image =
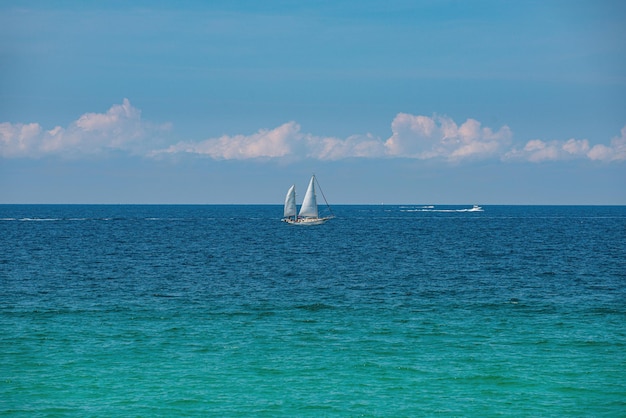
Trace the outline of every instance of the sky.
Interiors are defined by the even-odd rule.
[[[290,185],[295,184],[300,199],[313,172],[331,204],[626,204],[626,24],[626,2],[605,0],[477,1],[432,0],[286,1],[219,0],[213,1],[6,1],[0,2],[0,203],[281,204]]]

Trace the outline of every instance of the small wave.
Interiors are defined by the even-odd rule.
[[[336,307],[322,303],[313,303],[315,304],[300,305],[296,306],[297,309],[301,309],[307,311],[314,312],[322,310],[330,309],[334,309]]]
[[[0,222],[12,222],[16,221],[21,222],[89,222],[124,221],[163,221],[167,222],[174,221],[182,221],[186,218],[165,218],[159,217],[137,218],[111,217],[97,217],[93,218],[89,217],[55,218],[21,217],[23,218],[9,217],[0,218]],[[216,218],[207,218],[211,220]]]

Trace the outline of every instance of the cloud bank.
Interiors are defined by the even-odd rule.
[[[183,141],[161,148],[155,148],[156,140],[170,130],[171,124],[158,125],[142,120],[141,111],[131,105],[127,98],[122,103],[114,105],[105,113],[86,113],[65,128],[59,126],[46,130],[38,123],[0,123],[0,158],[34,158],[50,155],[78,158],[87,155],[97,155],[119,152],[153,158],[163,158],[176,155],[196,155],[218,160],[240,160],[257,159],[293,161],[303,159],[313,159],[331,161],[352,158],[400,158],[424,160],[438,160],[456,163],[467,160],[498,159],[505,161],[526,161],[538,163],[552,161],[579,159],[607,162],[626,162],[626,126],[607,144],[592,144],[586,139],[550,140],[532,139],[522,146],[513,146],[513,133],[507,125],[495,129],[484,126],[473,118],[459,124],[447,116],[427,116],[398,113],[391,123],[391,137],[384,139],[368,134],[353,135],[346,138],[325,137],[303,132],[299,124],[292,121],[272,129],[263,129],[251,134],[225,135],[198,141]]]
[[[205,155],[217,160],[232,159],[254,159],[263,158],[267,159],[276,158],[296,159],[307,158],[326,160],[335,160],[353,157],[378,157],[384,154],[384,144],[370,135],[361,136],[355,135],[344,140],[332,137],[321,137],[303,133],[299,124],[292,121],[271,130],[262,129],[250,135],[224,136],[197,142],[180,142],[165,149],[153,151],[149,154],[154,157],[166,155],[183,153]]]
[[[168,130],[169,124],[158,126],[141,120],[141,111],[131,105],[128,99],[124,99],[122,103],[114,105],[105,113],[86,113],[65,128],[58,126],[46,131],[39,123],[17,124],[7,123],[0,123],[0,156],[5,158],[26,157],[30,158],[48,155],[57,155],[67,157],[76,157],[100,154],[116,151],[121,151],[132,154],[143,154],[150,139],[155,138],[157,133]]]
[[[514,149],[506,153],[502,158],[506,160],[521,160],[535,162],[567,160],[582,158],[587,158],[594,161],[614,162],[619,161],[626,161],[626,125],[621,131],[621,135],[612,138],[610,145],[598,144],[591,146],[587,139],[578,140],[573,138],[566,141],[544,141],[537,139],[528,141],[522,149]]]
[[[253,159],[264,158],[337,160],[351,158],[405,158],[425,160],[436,159],[452,162],[492,158],[508,161],[521,161],[540,162],[579,159],[587,159],[607,162],[626,161],[626,125],[621,132],[621,136],[612,139],[610,145],[597,144],[592,147],[587,139],[577,139],[545,141],[538,139],[530,140],[522,148],[511,148],[513,134],[508,126],[502,126],[496,131],[474,119],[468,119],[460,125],[447,116],[427,116],[399,113],[391,123],[391,136],[384,140],[370,134],[349,136],[345,139],[330,137],[321,137],[301,132],[301,126],[292,121],[271,130],[261,130],[250,135],[224,136],[197,142],[180,142],[167,148],[150,152],[151,156],[173,155],[182,153],[203,155],[216,159]]]

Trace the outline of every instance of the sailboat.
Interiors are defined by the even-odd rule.
[[[320,217],[318,209],[315,185],[317,182],[315,175],[311,177],[299,214],[297,211],[296,202],[296,197],[295,184],[290,187],[285,198],[284,213],[283,221],[295,225],[318,225],[323,223],[330,219],[335,218],[322,192],[325,202],[331,215],[324,217]]]

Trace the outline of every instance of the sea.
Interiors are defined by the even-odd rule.
[[[326,417],[512,416],[519,417],[626,417],[626,206],[484,206],[482,211],[468,211],[471,206],[347,205],[333,207],[335,218],[320,226],[294,226],[281,222],[281,205],[0,205],[0,417],[245,417],[249,416]]]

